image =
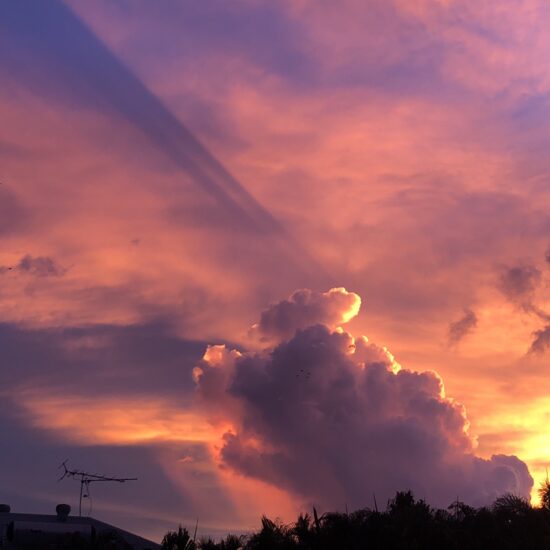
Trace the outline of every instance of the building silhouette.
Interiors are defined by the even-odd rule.
[[[91,547],[113,550],[155,550],[160,549],[160,545],[117,527],[89,517],[70,516],[70,506],[63,504],[56,506],[56,515],[21,513],[13,513],[8,505],[0,505],[0,549],[19,550],[71,550],[86,549]]]

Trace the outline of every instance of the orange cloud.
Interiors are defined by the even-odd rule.
[[[220,441],[222,434],[232,429],[230,424],[213,425],[205,417],[191,411],[187,412],[179,410],[167,401],[151,399],[145,396],[133,398],[109,398],[55,397],[31,391],[24,391],[18,397],[18,402],[27,413],[32,424],[38,427],[51,430],[72,441],[85,444],[130,445],[128,444],[180,442],[213,444]]]

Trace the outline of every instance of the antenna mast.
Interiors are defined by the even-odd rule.
[[[67,477],[72,477],[80,482],[79,513],[80,518],[82,515],[82,498],[90,498],[90,484],[96,482],[114,482],[123,483],[127,481],[133,481],[138,479],[136,478],[124,478],[105,476],[104,475],[87,472],[80,470],[73,470],[68,468],[67,465],[68,460],[65,460],[60,466],[64,471],[62,476],[57,480],[60,481]]]

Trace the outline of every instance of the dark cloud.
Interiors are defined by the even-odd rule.
[[[325,293],[313,292],[308,289],[297,290],[287,299],[272,305],[262,312],[259,323],[253,326],[252,333],[258,333],[261,337],[271,340],[278,340],[285,339],[293,335],[296,331],[318,323],[334,326],[344,323],[358,313],[361,302],[360,298],[357,294],[350,292],[343,288],[334,288]]]
[[[468,309],[464,311],[464,315],[458,320],[450,323],[449,327],[448,336],[449,344],[458,344],[465,336],[473,331],[477,325],[477,317],[474,311]]]
[[[364,337],[355,338],[342,330],[316,324],[297,331],[291,339],[263,352],[242,354],[220,346],[209,349],[195,373],[199,401],[213,414],[230,416],[236,429],[226,435],[221,455],[225,465],[245,475],[265,480],[329,507],[341,505],[364,506],[374,491],[381,500],[388,498],[397,490],[409,488],[439,506],[445,506],[459,495],[461,499],[476,505],[488,503],[502,493],[511,492],[528,497],[533,481],[525,464],[516,457],[497,455],[485,460],[474,455],[474,440],[468,433],[468,423],[463,406],[445,397],[441,380],[435,372],[415,372],[401,368],[386,349],[372,344]],[[307,377],[299,377],[301,371],[312,373]]]
[[[52,258],[43,256],[33,257],[29,255],[25,255],[20,261],[17,266],[17,269],[22,272],[26,272],[39,277],[58,277],[63,275],[66,270],[57,264]]]
[[[549,247],[546,252],[545,255],[545,261],[548,263],[550,263],[550,247]]]
[[[530,346],[529,353],[544,353],[550,346],[550,324],[541,329],[534,332],[534,339]]]
[[[530,301],[533,293],[539,285],[541,278],[541,273],[539,269],[531,265],[519,265],[517,266],[507,267],[500,276],[499,285],[500,290],[509,300],[519,302]]]
[[[8,324],[0,324],[0,347],[2,354],[0,369],[3,390],[8,391],[21,387],[39,388],[56,393],[89,397],[127,396],[144,393],[178,399],[191,392],[193,388],[190,375],[196,362],[202,355],[206,346],[204,343],[182,339],[174,335],[169,325],[161,322],[128,326],[101,325],[63,329],[25,329]]]

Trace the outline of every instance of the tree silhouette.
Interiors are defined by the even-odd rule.
[[[161,550],[196,550],[196,543],[192,540],[188,530],[180,525],[177,532],[175,531],[169,531],[164,537],[161,544]]]
[[[292,530],[278,521],[272,521],[264,515],[261,520],[262,524],[262,528],[260,532],[253,535],[248,542],[246,548],[252,550],[269,550],[273,549],[290,550],[296,548]]]
[[[540,497],[542,509],[543,508],[547,510],[550,511],[550,481],[547,477],[541,484],[538,490],[539,497]]]
[[[302,513],[293,524],[287,525],[278,520],[273,521],[265,516],[261,517],[261,528],[258,532],[239,537],[231,535],[216,543],[211,539],[202,540],[196,547],[185,529],[166,535],[162,549],[233,550],[468,550],[534,550],[550,548],[550,485],[547,481],[540,489],[541,507],[534,507],[524,498],[511,494],[502,495],[489,507],[474,508],[457,500],[446,509],[433,509],[422,499],[417,500],[411,491],[398,492],[388,503],[385,511],[372,510],[367,507],[350,513],[328,512],[320,515],[313,508],[313,516]]]
[[[226,538],[222,540],[218,543],[214,542],[211,538],[201,540],[199,546],[200,550],[238,550],[242,548],[245,542],[245,537],[229,534]]]

